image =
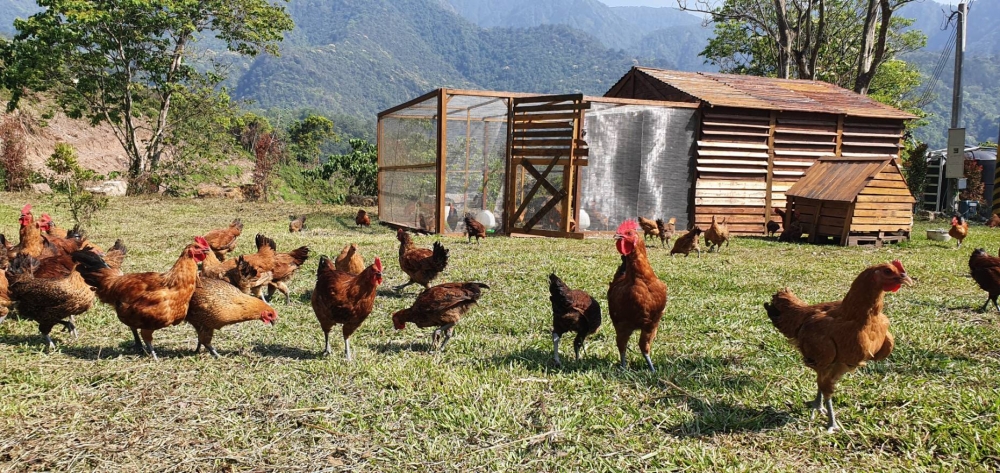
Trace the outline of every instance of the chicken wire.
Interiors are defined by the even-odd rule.
[[[380,181],[379,218],[384,221],[432,231],[436,230],[437,208],[436,202],[437,182],[437,99],[433,98],[411,106],[380,119],[379,151]]]
[[[583,138],[589,146],[589,165],[580,168],[580,186],[581,210],[587,214],[590,221],[589,232],[614,231],[622,221],[639,216],[665,219],[675,216],[677,229],[688,228],[691,197],[695,173],[693,159],[697,122],[694,109],[600,103],[592,103],[591,109],[586,112]]]
[[[447,102],[448,112],[446,139],[447,156],[445,170],[445,189],[446,232],[464,231],[463,217],[468,212],[475,215],[482,210],[489,210],[500,221],[503,209],[507,134],[508,98],[450,95]]]

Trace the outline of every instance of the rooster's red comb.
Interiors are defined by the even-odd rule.
[[[634,231],[638,229],[638,225],[636,221],[631,219],[628,219],[621,224],[616,231],[617,234],[623,235],[630,232],[630,231]]]
[[[373,265],[376,271],[381,272],[382,272],[383,268],[381,261],[379,257],[376,257],[374,261]]]
[[[47,213],[43,213],[40,219],[43,223],[52,221],[51,217]]]
[[[21,212],[22,215],[26,215],[31,212],[32,208],[31,204],[26,204],[26,205],[22,207]]]
[[[203,248],[207,248],[210,246],[209,245],[206,239],[205,239],[201,236],[196,236],[194,239],[197,244],[201,247]]]
[[[901,273],[905,273],[906,272],[900,260],[895,260],[890,263]]]

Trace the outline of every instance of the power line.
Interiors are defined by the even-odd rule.
[[[954,29],[950,35],[931,74],[929,74],[930,80],[926,83],[918,101],[918,106],[922,107],[930,102],[939,81],[946,67],[953,51],[957,37],[957,29]]]

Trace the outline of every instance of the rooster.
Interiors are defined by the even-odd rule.
[[[968,235],[968,222],[960,215],[952,218],[951,227],[948,233],[951,237],[957,240],[957,248],[961,248],[962,242]]]
[[[241,234],[243,227],[242,219],[236,218],[227,228],[211,230],[203,236],[215,254],[219,261],[225,261],[226,256],[229,252],[234,251],[237,245],[237,239]]]
[[[471,243],[471,238],[475,237],[478,245],[480,238],[486,239],[486,230],[483,224],[479,222],[473,217],[471,213],[466,213],[464,218],[465,228],[468,238],[468,242]]]
[[[335,269],[354,275],[360,274],[365,268],[363,260],[358,251],[357,245],[352,243],[344,247],[335,260]]]
[[[404,330],[406,323],[412,323],[421,328],[433,326],[437,327],[432,334],[430,348],[434,349],[437,345],[437,340],[443,332],[444,337],[438,350],[443,350],[453,334],[454,326],[465,313],[478,302],[482,294],[481,289],[489,289],[487,284],[475,282],[465,283],[445,283],[424,290],[416,299],[411,307],[396,312],[391,316],[395,330]]]
[[[195,238],[195,243],[185,247],[171,269],[164,273],[153,272],[122,274],[107,265],[101,257],[89,248],[73,253],[72,258],[78,264],[77,269],[88,284],[96,289],[97,296],[103,302],[113,306],[120,321],[132,329],[136,348],[141,352],[145,349],[153,359],[157,359],[152,343],[153,331],[181,323],[187,314],[189,303],[197,282],[197,263],[202,261],[211,249],[207,241],[200,236]]]
[[[370,217],[369,217],[364,209],[359,209],[355,217],[355,222],[357,226],[366,227],[370,227],[371,223]]]
[[[1000,258],[990,256],[985,250],[976,248],[970,257],[969,262],[970,274],[979,286],[982,289],[988,293],[988,298],[979,311],[985,311],[991,301],[995,308],[1000,312],[1000,306],[997,305],[997,299],[1000,294]]]
[[[68,237],[69,231],[56,225],[49,214],[43,213],[39,220],[40,230],[47,235],[58,238],[65,239]],[[78,231],[78,228],[74,229]]]
[[[571,290],[556,274],[549,274],[549,290],[553,313],[553,324],[552,333],[554,362],[556,366],[561,366],[558,347],[562,335],[567,332],[577,332],[574,341],[574,349],[577,361],[579,360],[581,350],[585,350],[585,338],[597,332],[601,324],[601,311],[600,306],[594,298],[584,291],[580,290]]]
[[[274,258],[274,264],[270,281],[267,284],[267,300],[269,303],[275,291],[280,291],[286,298],[285,304],[290,303],[289,289],[287,285],[291,280],[294,275],[307,259],[309,254],[309,246],[302,246],[287,253],[275,253]],[[267,243],[272,245],[272,250],[276,250],[273,240],[261,238],[256,241],[260,245]]]
[[[304,215],[296,218],[293,214],[288,218],[290,219],[289,228],[289,233],[294,233],[299,232],[307,229],[305,224],[306,220],[306,216]]]
[[[717,216],[713,215],[711,225],[705,232],[705,237],[706,243],[709,247],[707,251],[711,252],[714,248],[717,252],[721,251],[721,247],[724,242],[728,248],[728,246],[730,237],[728,228],[724,219],[722,223],[718,221]]]
[[[766,228],[768,237],[774,237],[775,234],[781,230],[781,224],[773,220],[768,220],[765,226]],[[785,212],[781,209],[776,207],[771,210],[774,214],[779,216],[784,222]]]
[[[323,354],[330,355],[329,333],[334,324],[341,324],[346,358],[349,362],[352,358],[349,342],[349,338],[369,316],[373,308],[377,288],[382,282],[382,264],[379,258],[375,258],[374,263],[356,276],[336,270],[328,256],[322,255],[319,262],[316,285],[311,297],[312,307],[324,333],[325,344]]]
[[[659,236],[659,229],[655,221],[650,219],[645,218],[640,216],[637,221],[639,225],[643,230],[644,234],[643,238],[644,240],[649,237],[654,237],[654,238]]]
[[[703,232],[699,227],[695,226],[695,227],[676,240],[674,245],[670,252],[671,258],[675,254],[684,254],[686,258],[691,251],[696,251],[700,259],[700,254],[699,237]]]
[[[656,372],[650,356],[651,344],[655,337],[667,300],[667,287],[655,274],[649,263],[644,242],[637,232],[639,228],[635,221],[627,220],[620,225],[615,234],[616,249],[623,257],[622,265],[610,285],[607,296],[609,315],[615,329],[621,367],[626,367],[626,348],[633,331],[640,330],[639,347],[650,369]]]
[[[452,203],[449,203],[446,221],[448,225],[451,230],[457,230],[456,226],[457,226],[459,219],[458,211],[457,210]]]
[[[21,208],[21,214],[18,221],[20,225],[19,232],[20,242],[9,250],[8,257],[12,259],[18,255],[23,254],[37,258],[40,256],[43,250],[43,241],[40,228],[39,223],[35,221],[31,212],[32,208],[31,204],[27,204]]]
[[[901,262],[897,260],[891,263],[876,265],[866,269],[855,279],[843,300],[839,301],[810,305],[799,299],[787,288],[778,291],[764,307],[772,324],[795,345],[803,357],[805,365],[816,372],[818,390],[816,398],[807,405],[817,413],[825,409],[828,418],[827,431],[832,432],[840,428],[836,421],[832,401],[835,386],[843,375],[870,361],[881,361],[888,357],[893,349],[894,339],[888,331],[889,321],[882,311],[885,292],[896,292],[903,285],[912,285],[913,281],[907,274]]]
[[[434,242],[433,249],[415,248],[410,235],[400,227],[397,231],[397,239],[400,243],[399,252],[399,261],[401,269],[409,276],[409,282],[395,288],[398,292],[411,284],[418,283],[429,289],[429,284],[447,267],[449,251],[439,242]]]
[[[661,218],[656,220],[657,231],[661,242],[661,248],[664,248],[665,246],[674,235],[675,231],[676,218],[672,217],[665,224]]]
[[[185,320],[195,328],[198,338],[198,343],[194,353],[198,353],[203,345],[214,358],[221,357],[212,345],[214,332],[226,326],[247,321],[258,320],[273,326],[277,320],[277,314],[271,306],[257,298],[246,294],[230,283],[216,279],[202,279],[199,282],[191,298]],[[250,271],[254,270],[248,266],[243,267]]]

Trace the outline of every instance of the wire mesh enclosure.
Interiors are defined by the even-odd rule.
[[[580,96],[543,96],[515,93],[440,89],[379,114],[379,214],[382,221],[405,227],[440,233],[464,232],[463,218],[467,213],[499,232],[537,235],[582,237],[585,233],[613,231],[621,221],[639,216],[658,218],[676,217],[679,228],[689,221],[695,135],[697,131],[696,105]]]

